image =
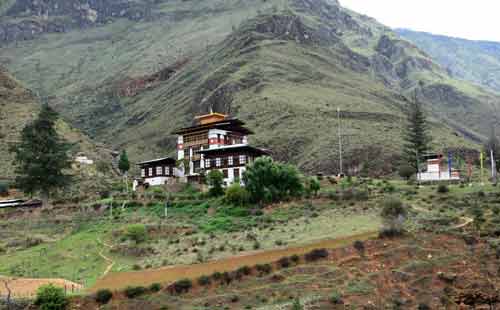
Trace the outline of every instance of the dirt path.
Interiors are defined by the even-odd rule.
[[[472,223],[474,221],[472,218],[466,217],[461,217],[461,218],[464,222],[453,227],[453,229],[460,229],[465,227]],[[430,213],[430,211],[426,209],[416,206],[412,206],[412,208],[418,211],[426,213]]]
[[[41,279],[19,278],[9,278],[0,276],[0,296],[6,296],[8,293],[3,281],[7,280],[8,286],[12,292],[12,296],[20,298],[27,297],[35,297],[37,290],[40,286],[48,284],[52,284],[58,287],[64,288],[68,293],[77,292],[83,288],[83,286],[77,283],[62,279]]]
[[[257,264],[271,263],[276,261],[285,256],[298,255],[302,255],[314,249],[323,248],[337,248],[351,244],[357,240],[366,240],[377,236],[377,232],[370,232],[343,238],[325,240],[310,244],[282,249],[255,252],[247,255],[237,256],[195,265],[180,265],[163,268],[133,272],[128,272],[112,273],[98,280],[93,287],[88,290],[94,292],[99,289],[105,288],[115,290],[123,289],[128,286],[146,286],[155,283],[170,283],[185,278],[195,279],[203,275],[209,275],[215,272],[233,271],[243,266],[253,266]]]
[[[103,273],[101,277],[105,277],[111,270],[113,267],[115,263],[113,260],[103,254],[104,249],[99,252],[99,256],[101,256],[104,260],[108,262],[108,265]],[[100,244],[107,248],[112,249],[113,247],[105,242],[103,242],[99,237],[97,240],[99,244]]]

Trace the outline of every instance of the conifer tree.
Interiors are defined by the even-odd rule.
[[[123,150],[123,151],[120,156],[118,164],[118,167],[120,171],[123,175],[124,177],[125,185],[127,193],[128,193],[128,172],[130,169],[130,164],[126,150]]]
[[[40,193],[43,200],[47,201],[55,190],[64,187],[69,184],[71,179],[70,175],[65,174],[65,170],[71,167],[71,162],[68,152],[71,146],[70,144],[60,137],[55,128],[55,125],[58,118],[58,114],[46,104],[44,104],[37,118],[31,123],[26,125],[22,131],[20,141],[11,147],[10,151],[15,155],[14,163],[16,167],[16,186],[21,190],[31,196],[36,193]]]
[[[409,103],[407,114],[407,126],[404,133],[403,160],[417,171],[418,170],[417,163],[421,162],[424,154],[429,151],[429,145],[431,142],[431,138],[428,133],[427,122],[425,114],[422,105],[415,96],[414,100]]]

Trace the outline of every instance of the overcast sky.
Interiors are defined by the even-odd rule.
[[[387,0],[339,0],[343,6],[351,9],[355,11],[375,18],[380,22],[392,28],[408,28],[414,30],[422,31],[475,40],[487,40],[500,42],[500,0]]]

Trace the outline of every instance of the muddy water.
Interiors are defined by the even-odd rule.
[[[97,281],[95,285],[88,291],[93,292],[99,289],[106,288],[114,290],[122,289],[128,286],[146,286],[155,283],[170,283],[180,279],[186,278],[195,279],[203,275],[209,275],[215,272],[233,271],[243,266],[253,266],[257,264],[271,263],[276,261],[285,256],[298,255],[304,254],[314,249],[323,248],[337,248],[351,244],[356,240],[365,240],[376,236],[376,232],[369,232],[342,238],[326,240],[301,246],[272,250],[256,252],[240,256],[236,256],[201,264],[189,265],[181,265],[163,268],[132,272],[128,272],[112,273]]]

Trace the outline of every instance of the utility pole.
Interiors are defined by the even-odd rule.
[[[494,155],[494,153],[493,149],[490,149],[491,168],[492,176],[492,180],[495,184],[497,181],[497,174],[496,163]]]
[[[342,146],[342,142],[341,123],[341,115],[340,108],[337,108],[338,120],[338,134],[339,152],[339,164],[340,176],[344,175],[343,174],[343,157],[342,153],[343,151]]]

